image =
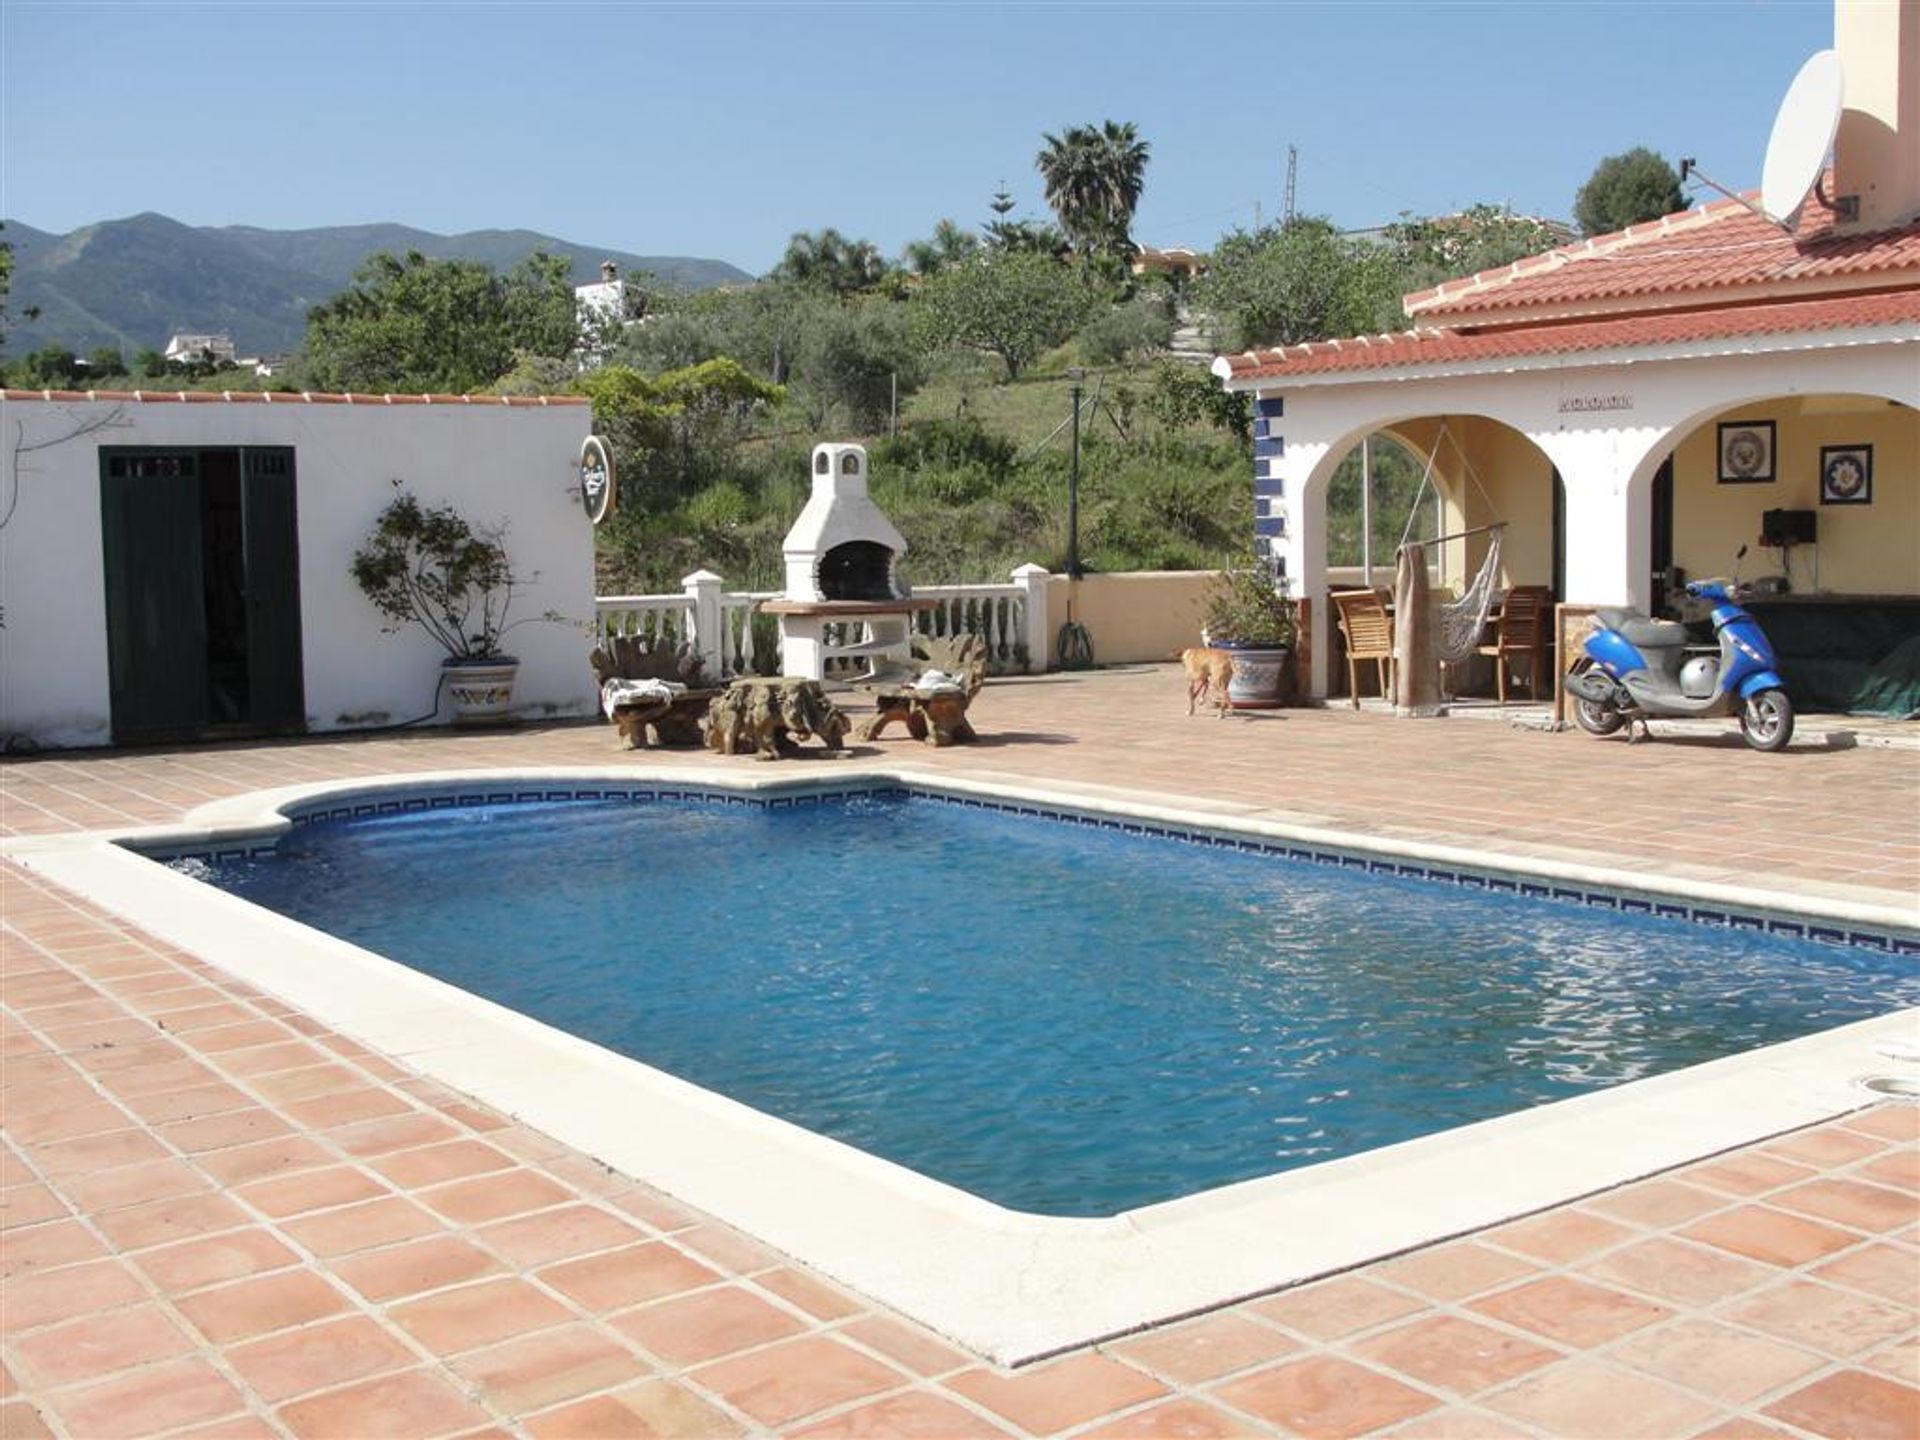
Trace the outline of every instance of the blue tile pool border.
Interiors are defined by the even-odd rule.
[[[1517,872],[1456,866],[1228,829],[1147,819],[1056,802],[960,793],[888,779],[853,778],[774,793],[744,792],[720,786],[641,780],[526,783],[503,781],[424,786],[416,792],[375,797],[348,794],[295,804],[283,811],[292,826],[509,803],[690,801],[778,810],[813,805],[857,795],[903,798],[1058,821],[1128,834],[1486,891],[1873,951],[1920,958],[1920,933],[1881,929],[1610,886],[1590,886]],[[221,862],[271,855],[278,847],[278,837],[248,838],[243,842],[211,844],[203,838],[175,842],[149,838],[121,841],[124,847],[153,860]]]

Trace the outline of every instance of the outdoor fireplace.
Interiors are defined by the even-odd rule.
[[[833,663],[836,678],[860,678],[873,674],[880,661],[908,659],[909,616],[931,603],[911,600],[897,574],[896,563],[907,542],[869,496],[866,450],[858,444],[828,443],[813,448],[811,497],[783,542],[786,584],[784,594],[761,607],[780,618],[785,673],[823,681]]]

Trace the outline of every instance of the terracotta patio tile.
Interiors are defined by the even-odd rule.
[[[84,1224],[76,1220],[60,1220],[24,1228],[6,1230],[0,1245],[0,1279],[7,1279],[85,1261],[107,1252]]]
[[[46,1186],[35,1183],[12,1186],[0,1192],[0,1232],[12,1233],[23,1228],[40,1226],[51,1220],[63,1219],[71,1213],[66,1203],[53,1191]]]
[[[1920,1311],[1920,1256],[1902,1246],[1876,1242],[1847,1253],[1811,1270],[1812,1278],[1866,1292]]]
[[[312,1137],[295,1134],[196,1156],[199,1167],[224,1185],[234,1187],[279,1176],[298,1174],[333,1165],[336,1158]]]
[[[177,1295],[213,1284],[288,1266],[299,1259],[297,1254],[264,1228],[254,1227],[148,1250],[131,1258],[161,1290]]]
[[[1342,1276],[1282,1292],[1268,1299],[1248,1303],[1248,1310],[1313,1339],[1328,1341],[1399,1318],[1424,1308],[1418,1300],[1356,1276]]]
[[[409,1113],[341,1126],[328,1131],[325,1138],[349,1155],[364,1159],[398,1150],[451,1138],[458,1133],[452,1125],[438,1115],[417,1111]]]
[[[441,1229],[433,1217],[404,1199],[393,1196],[286,1221],[283,1229],[297,1241],[322,1256],[335,1257],[432,1233]]]
[[[1106,1343],[1102,1348],[1109,1355],[1179,1385],[1197,1385],[1295,1353],[1301,1346],[1272,1327],[1255,1322],[1228,1309],[1174,1326],[1157,1327],[1137,1335]]]
[[[269,1333],[333,1315],[349,1307],[343,1294],[319,1275],[305,1270],[290,1270],[204,1290],[174,1302],[183,1314],[208,1340],[222,1344]]]
[[[1269,1368],[1219,1387],[1213,1394],[1222,1402],[1290,1432],[1312,1436],[1343,1437],[1362,1435],[1435,1408],[1439,1401],[1390,1377],[1333,1355],[1317,1355]]]
[[[1722,1157],[1680,1172],[1677,1179],[1737,1196],[1752,1196],[1799,1181],[1813,1178],[1817,1172],[1803,1165],[1795,1164],[1754,1151],[1749,1151]]]
[[[236,1198],[273,1218],[284,1218],[362,1201],[390,1193],[379,1180],[352,1166],[338,1166],[276,1177],[246,1185],[235,1192]]]
[[[157,1305],[147,1304],[86,1317],[14,1337],[10,1343],[23,1368],[22,1380],[44,1387],[69,1385],[186,1353],[193,1348],[193,1342]]]
[[[236,1087],[222,1083],[132,1097],[121,1101],[125,1108],[150,1125],[207,1117],[239,1109],[253,1108],[257,1102]]]
[[[245,1413],[173,1433],[168,1440],[282,1440],[282,1433],[261,1417],[249,1413]]]
[[[570,1312],[521,1278],[504,1277],[446,1290],[390,1308],[390,1317],[421,1344],[444,1357],[571,1320]]]
[[[1860,1237],[1829,1225],[1761,1206],[1749,1205],[1700,1220],[1680,1232],[1683,1236],[1771,1265],[1787,1268],[1802,1266],[1856,1244]]]
[[[124,1166],[168,1158],[168,1150],[143,1129],[119,1128],[59,1141],[27,1146],[34,1164],[53,1182],[67,1181]],[[123,1127],[129,1124],[128,1117],[120,1115],[117,1122]]]
[[[645,1378],[651,1371],[639,1358],[582,1324],[531,1335],[461,1357],[450,1367],[475,1387],[479,1399],[503,1414],[514,1416],[535,1412],[558,1403]]]
[[[1761,1423],[1750,1416],[1739,1416],[1700,1432],[1692,1440],[1789,1440],[1788,1432],[1778,1427]]]
[[[1894,1345],[1862,1357],[1858,1362],[1862,1366],[1888,1376],[1905,1384],[1920,1388],[1920,1333]]]
[[[228,1110],[160,1125],[160,1133],[166,1141],[186,1153],[197,1155],[292,1134],[292,1128],[270,1109],[258,1105],[242,1110]]]
[[[1472,1241],[1457,1241],[1422,1249],[1368,1268],[1367,1274],[1446,1302],[1461,1299],[1539,1272],[1538,1265]]]
[[[606,1197],[611,1205],[634,1216],[645,1224],[661,1232],[676,1234],[697,1224],[698,1216],[677,1202],[643,1185]]]
[[[493,1147],[475,1140],[462,1139],[396,1153],[370,1161],[371,1167],[399,1188],[415,1189],[505,1169],[515,1164],[512,1159]]]
[[[241,1379],[271,1405],[315,1390],[332,1387],[415,1363],[414,1353],[373,1320],[357,1315],[289,1331],[228,1349],[224,1357]]]
[[[243,1411],[245,1406],[240,1394],[204,1360],[191,1358],[139,1371],[63,1393],[53,1402],[69,1433],[95,1440],[147,1436]]]
[[[214,1193],[173,1198],[117,1210],[94,1218],[95,1222],[108,1239],[123,1250],[141,1249],[251,1224],[251,1218],[226,1196]]]
[[[891,1361],[919,1375],[928,1377],[942,1375],[975,1363],[975,1359],[920,1328],[884,1315],[867,1315],[849,1322],[838,1330],[839,1334],[877,1351]]]
[[[540,1279],[587,1309],[605,1313],[718,1283],[722,1276],[680,1252],[667,1241],[651,1241],[636,1246],[552,1265],[538,1272]]]
[[[1666,1237],[1658,1237],[1602,1256],[1581,1269],[1583,1274],[1687,1307],[1713,1304],[1776,1279],[1778,1271],[1718,1250]]]
[[[804,1271],[788,1267],[755,1276],[755,1284],[775,1294],[797,1308],[821,1320],[834,1321],[859,1313],[866,1308],[862,1303],[828,1282]]]
[[[1597,1346],[1669,1315],[1668,1309],[1610,1289],[1565,1276],[1554,1276],[1474,1301],[1469,1309],[1565,1345],[1582,1348]]]
[[[1649,1227],[1669,1227],[1710,1211],[1724,1207],[1729,1203],[1725,1195],[1674,1179],[1655,1178],[1582,1200],[1583,1208],[1626,1222]]]
[[[617,1216],[591,1205],[575,1204],[541,1211],[488,1225],[475,1233],[482,1242],[513,1263],[530,1267],[649,1240],[641,1230]],[[417,1196],[424,1202],[439,1208],[435,1198],[445,1192],[433,1191]],[[530,1172],[520,1172],[530,1180],[541,1180],[541,1185],[551,1185]]]
[[[1709,1320],[1689,1318],[1632,1336],[1610,1352],[1613,1360],[1683,1387],[1726,1405],[1740,1406],[1827,1366],[1824,1356],[1774,1342]]]
[[[970,1437],[1004,1437],[1009,1432],[987,1418],[952,1401],[923,1392],[909,1391],[848,1410],[790,1433],[794,1440],[854,1440],[858,1437],[897,1437],[901,1440],[966,1440]],[[1192,1428],[1194,1421],[1184,1415],[1178,1420],[1190,1428],[1158,1428],[1143,1417],[1134,1417],[1137,1423],[1124,1433],[1139,1440],[1150,1440],[1161,1435],[1200,1436],[1232,1433],[1224,1430]],[[1185,1402],[1197,1414],[1207,1409],[1195,1402]]]
[[[1905,1308],[1805,1280],[1795,1280],[1721,1307],[1718,1315],[1776,1337],[1845,1360],[1905,1334],[1913,1322],[1912,1312]]]
[[[692,1254],[736,1275],[744,1277],[779,1268],[784,1262],[783,1257],[769,1247],[727,1226],[707,1223],[673,1232],[674,1243]],[[619,1205],[620,1199],[616,1196],[611,1203]]]
[[[285,1041],[292,1037],[284,1025],[269,1020],[255,1019],[246,1022],[191,1032],[191,1041],[194,1047],[205,1055],[219,1057],[225,1054]]]
[[[1882,1104],[1846,1117],[1840,1122],[1848,1129],[1893,1142],[1920,1140],[1920,1110],[1910,1105]]]
[[[1561,1352],[1453,1315],[1434,1315],[1352,1344],[1353,1352],[1381,1368],[1408,1376],[1432,1388],[1450,1391],[1464,1397],[1508,1381],[1561,1358]]]
[[[551,1410],[525,1423],[534,1440],[709,1440],[720,1440],[745,1433],[737,1422],[687,1389],[667,1380],[650,1381],[604,1396]]]
[[[1484,1399],[1485,1407],[1534,1426],[1559,1440],[1620,1440],[1624,1437],[1659,1437],[1689,1434],[1721,1413],[1709,1403],[1651,1378],[1643,1378],[1590,1359],[1580,1359],[1550,1368]]]
[[[1858,1167],[1854,1173],[1858,1178],[1901,1189],[1911,1193],[1920,1193],[1920,1149],[1902,1149],[1873,1159]]]
[[[438,1373],[417,1369],[385,1376],[283,1405],[275,1414],[295,1436],[324,1440],[350,1436],[358,1440],[413,1440],[420,1436],[449,1434],[487,1424],[490,1417]]]
[[[1462,1405],[1449,1405],[1426,1413],[1387,1432],[1396,1440],[1535,1440],[1537,1432],[1507,1417],[1497,1416],[1477,1407]]]
[[[543,1175],[523,1169],[451,1183],[417,1195],[419,1199],[440,1214],[461,1224],[473,1225],[548,1208],[572,1199],[572,1192]]]
[[[410,1102],[382,1088],[367,1087],[312,1099],[292,1102],[282,1107],[289,1117],[307,1129],[322,1130],[376,1118],[414,1112]]]
[[[1909,1440],[1920,1431],[1920,1391],[1879,1375],[1850,1370],[1827,1376],[1764,1408],[1763,1413],[1818,1435],[1844,1436],[1849,1440]]]
[[[1825,1178],[1773,1195],[1768,1202],[1771,1206],[1829,1221],[1871,1234],[1894,1231],[1920,1217],[1920,1199],[1899,1190],[1843,1178]]]
[[[145,1299],[148,1291],[131,1269],[115,1258],[33,1274],[9,1281],[0,1308],[0,1333],[23,1331],[102,1311],[118,1309]]]
[[[84,1213],[97,1214],[131,1205],[207,1191],[210,1183],[194,1167],[180,1160],[164,1159],[112,1169],[65,1183],[63,1187],[67,1198]]]
[[[891,1389],[903,1383],[902,1374],[829,1338],[816,1336],[792,1341],[716,1363],[691,1374],[690,1378],[764,1425],[779,1428],[822,1409]]]
[[[1801,1164],[1825,1167],[1849,1164],[1884,1148],[1886,1142],[1877,1137],[1861,1134],[1832,1124],[1807,1130],[1778,1139],[1764,1146],[1761,1153]]]
[[[336,1275],[371,1300],[382,1302],[439,1289],[499,1271],[501,1265],[490,1255],[460,1236],[434,1235],[413,1242],[340,1258],[332,1267]]]
[[[1165,1385],[1106,1355],[1083,1354],[1042,1362],[1007,1376],[985,1368],[965,1371],[947,1380],[947,1387],[1022,1429],[1048,1435],[1168,1394]]]
[[[323,1062],[316,1065],[257,1076],[250,1081],[252,1089],[270,1104],[283,1107],[290,1102],[366,1088],[366,1079],[356,1070],[344,1065]],[[288,1033],[281,1027],[276,1027],[282,1039]]]
[[[237,1077],[249,1078],[309,1067],[324,1062],[324,1054],[308,1041],[288,1038],[280,1043],[222,1054],[218,1062],[222,1069]]]
[[[142,1095],[210,1085],[220,1080],[221,1076],[207,1065],[196,1060],[176,1060],[127,1070],[106,1072],[97,1077],[99,1084],[117,1099],[125,1101]]]
[[[668,1299],[623,1313],[609,1322],[614,1328],[675,1367],[685,1368],[797,1334],[806,1328],[799,1319],[741,1288],[729,1286]]]
[[[49,1428],[38,1409],[32,1403],[23,1400],[0,1404],[0,1437],[10,1440],[55,1440],[55,1432]]]
[[[1633,1228],[1578,1210],[1560,1209],[1508,1224],[1485,1233],[1481,1238],[1488,1242],[1552,1264],[1567,1265],[1633,1238],[1637,1232]]]
[[[89,1089],[73,1100],[38,1110],[22,1111],[14,1106],[7,1107],[4,1121],[11,1139],[27,1147],[51,1144],[123,1130],[131,1125],[128,1114],[118,1106],[100,1099]]]

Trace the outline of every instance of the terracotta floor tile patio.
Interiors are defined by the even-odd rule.
[[[1920,1431],[1920,1108],[1888,1103],[1460,1238],[1006,1373],[664,1195],[370,1051],[5,861],[0,878],[0,1435],[374,1437],[1224,1435],[1899,1437]],[[896,741],[886,755],[936,773],[1011,775],[1245,804],[1385,838],[1443,839],[1909,907],[1920,892],[1920,751],[1807,745],[1778,758],[1695,737],[1634,746],[1468,720],[1412,725],[1365,713],[1299,711],[1188,722],[1179,675],[1163,667],[990,686],[978,704],[982,744],[936,752]],[[204,802],[274,784],[444,769],[623,763],[608,728],[567,724],[495,734],[436,734],[58,757],[0,764],[0,835],[167,822]],[[1753,814],[1701,807],[1682,835],[1670,822],[1670,797],[1769,786],[1796,767],[1795,843],[1748,847]]]

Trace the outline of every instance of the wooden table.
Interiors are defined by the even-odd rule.
[[[841,752],[848,727],[847,717],[826,697],[819,681],[801,676],[738,678],[712,700],[709,708],[707,738],[708,747],[727,756],[751,751],[764,761],[796,753],[800,741],[817,736],[829,752]]]

